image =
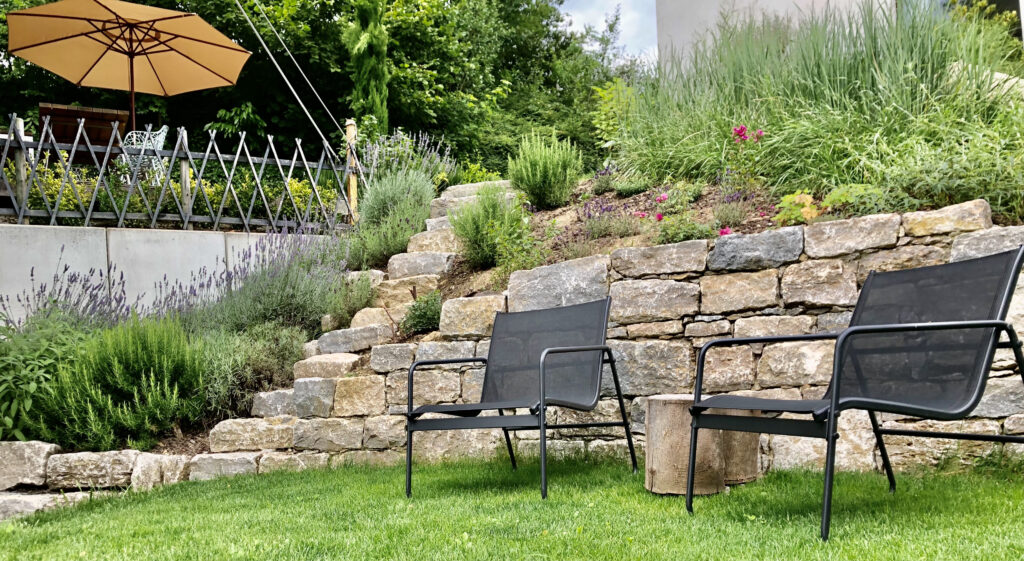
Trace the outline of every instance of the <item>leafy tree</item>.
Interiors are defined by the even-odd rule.
[[[381,22],[384,9],[383,0],[355,0],[355,17],[343,34],[343,39],[351,57],[349,68],[354,81],[353,89],[350,98],[353,112],[360,117],[369,115],[375,118],[378,132],[384,134],[388,133],[388,90],[389,70],[387,64],[388,32]]]

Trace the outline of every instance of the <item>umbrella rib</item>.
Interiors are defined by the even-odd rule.
[[[68,36],[40,42],[9,50],[10,54],[15,54],[20,51],[46,45],[76,38],[83,37],[90,37],[92,34],[105,32],[114,29],[119,29],[119,27],[114,27],[112,28],[96,29]],[[102,44],[107,44],[100,41],[98,41]]]
[[[108,48],[102,52],[99,56],[89,67],[83,74],[75,83],[76,86],[81,86],[82,81],[89,75],[96,66],[102,59],[111,49],[113,45],[108,45]],[[119,39],[124,33],[124,27],[118,37]],[[101,45],[103,43],[100,41]]]
[[[163,82],[150,57],[150,53],[143,49],[142,54],[151,68],[155,77],[157,81],[160,86],[164,96],[170,96]],[[152,31],[152,29],[155,24],[150,24],[149,31]]]
[[[173,39],[178,39],[187,40],[233,51],[242,53],[251,54],[248,50],[234,44],[228,45],[222,44],[200,39],[163,30],[157,30],[162,34],[170,36]],[[166,41],[161,41],[166,44]]]

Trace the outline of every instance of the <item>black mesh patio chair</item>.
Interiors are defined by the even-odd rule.
[[[821,530],[821,539],[828,540],[838,419],[844,409],[867,410],[891,493],[895,491],[895,479],[882,437],[888,435],[1024,443],[1022,436],[927,432],[880,427],[875,413],[885,412],[939,420],[965,419],[980,402],[996,348],[1012,348],[1019,369],[1024,369],[1024,355],[1016,332],[1005,320],[1024,256],[1024,248],[972,260],[909,270],[869,274],[851,319],[850,327],[838,333],[713,340],[701,347],[697,364],[687,485],[686,508],[692,514],[692,495],[698,431],[703,428],[823,438],[827,440]],[[702,398],[701,389],[706,354],[714,347],[823,339],[836,339],[832,380],[821,400],[783,400],[723,395]],[[705,412],[709,409],[805,414],[811,419],[751,417]],[[1009,340],[999,341],[1004,333]]]
[[[637,469],[637,462],[614,360],[610,348],[604,344],[611,299],[606,299],[570,306],[532,311],[496,314],[487,358],[468,357],[456,359],[417,361],[410,367],[408,379],[406,494],[411,497],[412,446],[414,433],[418,431],[502,428],[513,470],[517,465],[509,432],[524,430],[539,430],[541,497],[547,498],[546,454],[546,430],[563,428],[620,427],[624,429],[634,473]],[[480,403],[427,405],[413,407],[414,373],[425,366],[459,363],[484,363],[486,368]],[[603,364],[609,364],[622,421],[569,424],[549,424],[546,419],[546,408],[553,405],[586,411],[596,408],[601,388]],[[428,413],[446,415],[440,418],[421,418]],[[505,414],[512,409],[528,410],[519,414]],[[492,411],[498,415],[480,415]]]

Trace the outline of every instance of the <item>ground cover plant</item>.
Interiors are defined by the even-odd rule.
[[[503,457],[490,462],[467,461],[416,467],[412,499],[405,499],[402,468],[348,467],[327,471],[286,472],[180,484],[96,501],[65,510],[44,513],[0,525],[0,559],[26,561],[80,557],[92,559],[157,558],[170,560],[233,559],[705,559],[1019,559],[1024,550],[1012,522],[1024,515],[1024,474],[1014,464],[955,473],[926,469],[898,476],[897,493],[889,495],[883,474],[838,472],[832,538],[824,544],[817,535],[822,476],[820,471],[773,471],[757,482],[732,488],[730,493],[696,499],[694,516],[686,514],[683,497],[650,495],[622,461],[558,460],[549,462],[550,492],[547,500],[539,499],[537,460],[524,460],[514,472]]]
[[[1024,220],[1024,198],[1019,197],[1024,141],[1018,125],[1024,118],[1020,89],[1010,78],[1024,75],[1020,43],[1004,18],[984,18],[984,11],[939,11],[926,1],[900,2],[898,14],[879,3],[866,0],[853,12],[819,11],[794,22],[738,14],[722,20],[707,41],[695,47],[690,58],[665,62],[659,72],[630,89],[615,127],[614,156],[624,171],[661,180],[686,179],[736,188],[736,183],[763,182],[779,196],[802,190],[819,201],[832,191],[847,185],[869,185],[882,191],[891,212],[917,206],[937,207],[983,197],[1004,220]]]

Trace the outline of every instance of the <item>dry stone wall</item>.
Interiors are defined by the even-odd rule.
[[[223,421],[210,434],[210,452],[192,457],[125,452],[63,454],[54,446],[41,443],[0,443],[0,476],[0,490],[34,485],[69,491],[103,487],[144,489],[165,483],[285,469],[326,468],[348,463],[384,465],[403,461],[408,369],[415,360],[487,356],[494,313],[561,306],[613,296],[608,342],[616,359],[633,434],[641,451],[644,444],[646,399],[655,394],[691,392],[698,349],[710,339],[835,331],[846,327],[868,271],[886,271],[957,261],[1011,249],[1024,244],[1024,227],[993,227],[987,202],[974,201],[934,211],[870,216],[763,232],[651,247],[619,249],[608,256],[594,256],[513,273],[507,292],[445,301],[439,330],[417,343],[391,343],[393,324],[373,323],[330,332],[306,345],[306,359],[295,365],[295,387],[258,394],[253,402],[252,418]],[[823,394],[831,374],[833,343],[817,341],[721,348],[709,353],[703,391],[787,399],[817,399]],[[883,425],[938,431],[971,431],[990,434],[1024,434],[1024,386],[1007,350],[997,353],[984,399],[970,418],[960,421],[924,421],[882,414]],[[414,404],[474,402],[480,398],[485,370],[477,363],[435,366],[415,373]],[[483,457],[503,452],[500,430],[416,433],[413,448],[416,461],[434,461],[466,456]],[[937,462],[948,456],[971,459],[1000,445],[893,437],[886,442],[895,466]],[[841,470],[878,470],[877,452],[866,414],[848,411],[841,418],[837,463]],[[761,470],[823,465],[824,441],[808,438],[761,435]],[[626,442],[620,428],[550,430],[551,454],[625,454]],[[410,303],[413,290],[422,293],[438,287],[439,274],[421,274],[391,279],[372,272],[380,318],[391,317]],[[555,423],[618,420],[610,373],[606,372],[602,398],[592,413],[554,408],[548,419]],[[1024,337],[1024,281],[1012,302],[1009,319]],[[525,431],[514,434],[519,454],[537,453],[538,435]],[[0,513],[26,508],[25,499],[0,493]],[[444,224],[435,221],[431,232],[444,231]]]

